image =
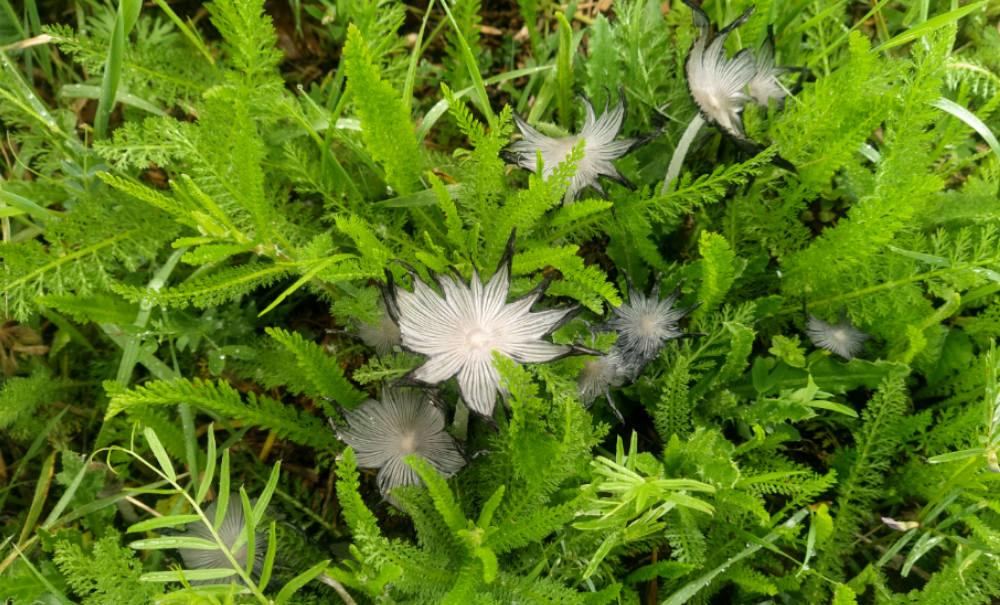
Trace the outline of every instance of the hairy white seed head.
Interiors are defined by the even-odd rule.
[[[649,295],[635,289],[630,277],[625,274],[628,287],[628,302],[612,308],[613,316],[597,328],[603,332],[616,332],[618,336],[613,348],[619,358],[619,371],[633,381],[656,356],[667,341],[679,338],[700,335],[681,331],[679,324],[680,320],[695,310],[701,303],[685,308],[675,308],[674,304],[680,297],[683,281],[663,300],[659,300],[659,284],[661,276],[657,276]]]
[[[863,343],[871,339],[870,335],[853,326],[846,313],[842,311],[837,323],[829,323],[810,314],[807,315],[806,326],[806,331],[809,338],[816,347],[836,354],[850,361],[854,357],[865,351]]]
[[[622,360],[618,350],[613,345],[611,349],[605,356],[586,360],[582,369],[577,378],[577,382],[581,400],[584,405],[588,407],[600,396],[608,394],[610,388],[624,385],[625,379],[622,370]]]

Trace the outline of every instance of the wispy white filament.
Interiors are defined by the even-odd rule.
[[[581,140],[585,141],[583,158],[579,161],[566,196],[569,200],[578,199],[586,187],[592,187],[603,199],[608,198],[598,179],[603,177],[634,190],[636,186],[611,163],[625,156],[663,133],[663,128],[647,134],[616,140],[627,118],[627,104],[623,89],[619,87],[619,102],[610,110],[610,92],[602,116],[597,118],[591,100],[582,94],[577,97],[583,101],[586,113],[584,126],[579,134],[560,138],[548,137],[530,126],[517,112],[513,113],[514,123],[524,138],[511,144],[501,154],[504,160],[532,172],[537,172],[537,151],[541,152],[543,164],[542,176],[547,180],[566,159]]]
[[[531,312],[531,307],[540,299],[548,285],[547,280],[527,294],[511,303],[507,304],[515,242],[512,234],[496,272],[484,286],[474,268],[470,284],[447,275],[432,274],[444,297],[438,294],[412,270],[413,293],[397,286],[387,270],[388,285],[386,291],[390,299],[389,310],[397,314],[396,321],[400,329],[403,348],[430,358],[427,362],[393,383],[398,386],[432,386],[440,384],[457,375],[460,394],[470,410],[487,419],[492,417],[499,387],[499,375],[492,365],[492,352],[497,351],[519,363],[544,363],[572,355],[596,353],[586,348],[555,344],[542,340],[575,316],[581,308],[579,304]]]
[[[806,326],[807,335],[816,347],[836,354],[850,361],[853,357],[865,352],[863,343],[871,339],[870,335],[853,326],[846,313],[842,311],[837,322],[832,324],[809,314],[807,315]]]
[[[445,423],[443,413],[433,406],[421,389],[400,389],[384,386],[382,390],[382,402],[368,400],[353,410],[340,410],[348,426],[334,426],[338,439],[354,449],[358,466],[364,468],[379,469],[377,480],[380,492],[396,505],[395,500],[388,496],[392,489],[405,485],[424,485],[419,475],[402,459],[414,454],[424,459],[445,477],[453,475],[466,463],[452,437],[444,431]]]
[[[218,535],[227,548],[231,550],[234,558],[243,570],[247,568],[247,541],[233,552],[232,548],[245,525],[245,520],[240,493],[232,492],[229,496],[224,520],[218,531]],[[196,570],[207,569],[233,569],[231,562],[220,550],[204,550],[182,548],[178,550],[186,569]],[[267,535],[261,531],[255,531],[255,553],[253,563],[252,576],[257,579],[262,572],[268,543]],[[203,521],[188,524],[186,531],[175,533],[179,536],[202,538],[213,542],[215,541],[209,528]],[[234,581],[240,585],[245,584],[237,573],[230,578],[218,580],[191,581],[190,585],[204,585]],[[203,511],[207,519],[214,524],[217,500],[209,504]]]

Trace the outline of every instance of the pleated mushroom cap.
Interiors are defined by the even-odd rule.
[[[348,426],[335,427],[337,438],[354,449],[359,468],[379,469],[377,480],[380,492],[395,505],[399,504],[388,495],[393,488],[406,485],[424,485],[419,476],[402,458],[415,454],[427,461],[445,478],[456,474],[466,463],[452,436],[444,431],[445,423],[443,415],[420,389],[401,389],[385,386],[382,390],[382,401],[368,400],[353,410],[340,410]]]

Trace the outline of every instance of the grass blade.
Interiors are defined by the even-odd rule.
[[[191,475],[192,483],[196,493],[200,493],[200,477],[198,461],[198,456],[200,452],[197,439],[193,416],[190,406],[186,404],[179,404],[178,406],[185,442],[185,453],[187,460],[188,470]]]
[[[256,503],[253,510],[254,528],[262,521],[276,488],[280,474],[280,460],[274,464],[266,486]]]
[[[229,468],[230,464],[229,453],[229,449],[223,451],[220,475],[220,489],[217,501],[214,525],[214,529],[218,531],[224,521],[230,493],[230,479]]]
[[[481,112],[485,115],[491,128],[496,128],[496,117],[489,103],[489,99],[476,61],[461,30],[448,6],[448,2],[444,1],[442,5],[461,45],[462,54],[476,93],[476,100]]]
[[[276,553],[276,522],[272,520],[270,524],[267,550],[261,577],[258,584],[259,588],[262,592],[266,590],[271,574]]]
[[[412,99],[416,67],[423,50],[422,43],[424,32],[434,6],[434,0],[431,0],[428,6],[414,45],[404,83],[402,94],[402,98],[408,107],[412,107]]]
[[[210,425],[208,432],[208,447],[205,474],[198,488],[196,502],[200,505],[204,500],[210,488],[214,476],[216,452],[216,441],[214,435],[214,431]]]
[[[152,530],[184,524],[193,523],[201,520],[201,516],[196,514],[188,515],[175,515],[171,516],[157,517],[131,525],[127,530],[127,533],[140,533]]]
[[[134,541],[129,544],[129,547],[138,550],[149,550],[172,549],[184,548],[198,550],[219,550],[219,545],[212,541],[203,538],[187,537],[163,537],[157,538]]]
[[[726,568],[755,553],[763,547],[760,543],[752,543],[734,557],[676,591],[668,600],[664,601],[661,605],[682,605],[687,602],[714,578],[723,572]],[[783,524],[787,528],[796,527],[808,513],[808,508],[804,508]],[[772,532],[759,541],[765,543],[773,543],[780,535],[776,532]]]
[[[915,27],[895,36],[881,45],[873,49],[872,52],[877,52],[902,45],[928,34],[934,30],[958,20],[979,9],[985,6],[986,0],[981,1],[949,12],[931,19]]]
[[[18,543],[24,546],[28,537],[31,533],[35,524],[39,518],[46,499],[53,475],[55,457],[58,452],[53,452],[44,462],[39,477],[39,479],[27,517]]]
[[[251,576],[256,558],[256,547],[255,540],[256,536],[253,510],[244,487],[240,486],[240,494],[244,515],[245,522],[243,531],[247,541],[246,552],[246,567],[245,571],[247,576]],[[241,541],[238,538],[232,549],[239,549]]]
[[[145,428],[143,432],[148,442],[151,449],[166,477],[172,482],[176,483],[176,474],[168,455],[154,430],[150,428]]]
[[[572,130],[574,119],[572,108],[572,100],[574,81],[574,77],[572,65],[572,49],[573,32],[566,18],[561,12],[557,12],[559,43],[557,58],[557,102],[559,110],[559,123],[565,130]]]
[[[140,335],[135,335],[128,338],[128,342],[124,348],[116,379],[121,386],[127,387],[133,370],[138,358],[139,349],[143,339]],[[158,292],[165,284],[167,279],[188,248],[189,247],[181,247],[174,252],[156,273],[148,286],[152,290]],[[145,327],[153,307],[153,303],[145,303],[140,307],[140,311],[134,324],[137,327],[141,328]]]
[[[79,487],[88,469],[88,464],[84,463],[71,483],[67,488],[62,496],[43,523],[43,526],[48,526],[56,520],[61,514],[75,494]]]
[[[936,107],[960,119],[977,132],[987,143],[993,152],[999,163],[1000,161],[1000,143],[986,124],[980,120],[977,116],[965,108],[952,101],[942,97],[938,99],[932,104]],[[1000,195],[1000,189],[997,194]]]
[[[22,556],[22,560],[30,570],[46,588],[49,592],[53,594],[62,605],[74,605],[65,595],[49,582],[47,578],[39,572],[37,568],[32,564],[28,557]],[[14,547],[17,554],[23,554],[21,550],[15,544]]]
[[[300,588],[317,577],[325,571],[331,561],[327,560],[322,562],[291,580],[283,587],[274,601],[274,605],[282,605]]]
[[[200,581],[227,578],[232,576],[238,573],[233,569],[228,569],[221,568],[217,569],[194,570],[180,569],[168,571],[152,572],[144,574],[140,577],[140,581],[145,582],[176,582],[181,577],[188,581]]]

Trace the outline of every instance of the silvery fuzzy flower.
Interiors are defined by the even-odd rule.
[[[605,356],[585,360],[584,365],[577,377],[577,383],[581,401],[585,408],[589,408],[600,395],[604,395],[610,407],[623,424],[624,420],[614,403],[610,393],[610,388],[623,386],[626,381],[620,350],[613,345]]]
[[[832,352],[850,361],[854,357],[865,351],[863,343],[871,339],[870,335],[855,327],[847,316],[846,312],[842,310],[836,323],[832,324],[807,313],[806,328],[807,334],[813,344],[818,348]]]
[[[355,322],[358,332],[358,336],[366,346],[373,348],[378,356],[383,357],[392,353],[394,347],[399,346],[401,342],[399,327],[392,319],[389,314],[383,308],[383,312],[379,317],[378,324],[374,325],[360,321]]]
[[[224,520],[218,531],[219,536],[242,569],[246,569],[248,544],[245,542],[233,552],[232,547],[246,524],[240,493],[230,492]],[[231,563],[221,550],[207,550],[180,548],[178,551],[183,561],[184,569],[196,570],[207,569],[234,569]],[[254,557],[251,577],[258,578],[262,572],[267,549],[268,537],[264,531],[256,530],[254,538]],[[215,541],[207,524],[202,520],[187,525],[185,531],[159,530],[161,534],[185,537],[192,537]],[[213,580],[190,581],[191,585],[203,585],[235,581],[239,586],[244,584],[240,575],[236,574],[230,578]],[[214,523],[217,500],[209,504],[203,511],[208,521]]]
[[[537,151],[541,152],[543,163],[542,176],[547,180],[581,140],[585,140],[584,155],[578,164],[567,194],[569,200],[578,199],[586,187],[592,187],[602,198],[607,199],[607,195],[597,179],[603,177],[633,190],[637,187],[611,163],[625,156],[664,133],[663,127],[647,134],[616,140],[627,118],[627,103],[623,88],[619,86],[619,101],[614,108],[610,108],[610,91],[602,116],[597,118],[591,100],[584,94],[577,95],[584,103],[586,113],[584,126],[579,134],[560,138],[548,137],[530,126],[517,112],[513,112],[514,123],[524,138],[511,144],[500,155],[506,162],[537,173]]]
[[[346,428],[329,421],[337,438],[354,450],[358,466],[362,468],[379,469],[377,479],[379,490],[394,506],[399,504],[388,494],[393,488],[406,485],[424,485],[415,470],[403,461],[404,457],[415,454],[427,461],[445,478],[454,475],[464,466],[466,461],[453,438],[444,431],[445,419],[440,410],[433,406],[421,389],[400,389],[383,386],[381,403],[369,399],[353,410],[338,409],[346,423]]]
[[[752,6],[735,20],[721,30],[709,41],[710,20],[705,12],[690,0],[683,1],[692,10],[693,22],[700,31],[698,38],[693,43],[685,64],[685,73],[689,93],[707,124],[715,127],[737,146],[740,151],[749,156],[758,155],[765,147],[747,138],[744,127],[742,113],[747,103],[755,100],[746,90],[758,74],[752,50],[745,48],[728,58],[725,42],[732,31],[745,23],[755,11]],[[795,167],[776,154],[771,162],[795,173]],[[759,84],[767,81],[763,74]]]
[[[438,295],[409,267],[413,285],[412,293],[397,286],[387,269],[387,306],[400,328],[403,348],[431,359],[393,383],[397,386],[436,386],[457,375],[460,394],[467,407],[489,423],[494,412],[497,392],[501,390],[498,373],[491,363],[494,350],[519,363],[545,363],[572,355],[602,355],[584,347],[556,344],[542,340],[572,319],[581,309],[579,304],[530,312],[532,305],[541,298],[549,283],[548,277],[528,293],[511,303],[507,303],[516,233],[512,233],[496,271],[484,286],[475,268],[469,286],[462,278],[430,273],[444,295]]]
[[[775,47],[773,27],[768,24],[767,31],[767,36],[763,45],[754,54],[754,61],[755,73],[748,85],[749,94],[760,107],[767,108],[769,99],[774,98],[777,102],[779,108],[783,107],[785,98],[789,92],[777,81],[777,76],[789,72],[796,71],[800,73],[799,83],[793,88],[799,88],[807,69],[788,66],[774,66]]]
[[[646,366],[658,356],[660,350],[667,341],[682,338],[708,336],[704,333],[687,333],[680,330],[679,321],[699,307],[703,302],[684,308],[674,308],[686,279],[681,281],[671,293],[661,301],[659,295],[662,273],[658,274],[648,295],[636,290],[630,276],[623,271],[628,287],[628,303],[612,307],[613,316],[596,329],[605,332],[616,332],[618,336],[614,346],[621,356],[622,374],[634,381]]]

